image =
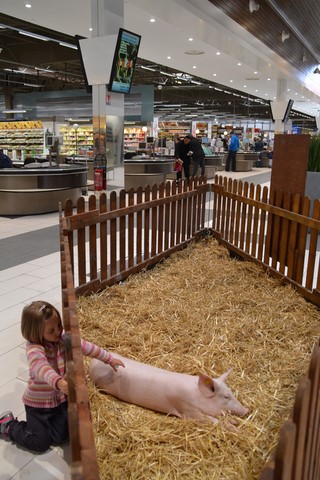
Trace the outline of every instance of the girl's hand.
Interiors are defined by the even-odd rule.
[[[125,366],[123,362],[119,359],[115,358],[114,357],[110,363],[110,366],[116,371],[119,366],[121,366],[125,368]]]
[[[64,377],[60,379],[59,379],[57,383],[57,388],[61,391],[66,395],[68,395],[68,384]]]

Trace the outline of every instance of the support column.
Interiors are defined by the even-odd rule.
[[[275,134],[280,133],[284,133],[284,123],[282,120],[284,116],[287,107],[286,94],[287,84],[287,80],[279,79],[277,83],[277,98],[275,102],[273,102],[272,107],[273,116],[275,121],[274,132]]]
[[[107,106],[107,96],[106,85],[93,85],[92,90],[93,116],[94,155],[107,153],[108,163],[116,164],[120,163],[121,159],[120,151],[122,151],[122,145],[115,145],[122,142],[122,137],[113,133],[112,118],[109,125]],[[123,27],[124,19],[124,0],[91,0],[92,32],[92,37],[117,34],[120,27]],[[124,109],[122,105],[122,109],[118,109],[116,123],[119,127],[119,121],[123,133],[123,123]],[[108,95],[112,103],[112,95]],[[119,95],[123,98],[123,94],[112,94]],[[100,62],[104,62],[103,57]]]

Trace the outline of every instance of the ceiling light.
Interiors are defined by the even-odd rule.
[[[6,109],[8,110],[3,110],[2,112],[3,114],[16,113],[26,113],[26,110],[10,109]]]
[[[153,23],[157,20],[154,18],[150,18],[150,22]]]
[[[19,34],[30,37],[41,40],[45,41],[49,41],[49,38],[45,37],[46,36],[39,35],[34,33],[21,30],[19,30]]]
[[[192,42],[194,40],[192,39],[194,38],[190,37],[189,36],[188,41]]]
[[[237,63],[237,66],[241,66],[242,65],[239,61],[239,63]]]
[[[33,6],[29,3],[26,3],[25,6],[26,8],[30,8]]]
[[[37,88],[40,88],[40,85],[27,83],[23,83],[24,86],[29,86]]]
[[[35,67],[35,70],[46,73],[55,73],[55,70],[52,70],[48,68],[47,69],[45,68]]]
[[[59,42],[59,45],[62,46],[73,49],[78,50],[78,47],[75,45],[64,42]]]
[[[150,67],[142,66],[140,67],[143,69],[149,70],[154,72],[157,70]]]
[[[249,9],[250,13],[253,13],[254,11],[258,11],[260,6],[261,5],[257,4],[254,0],[249,0]]]
[[[172,57],[171,56],[167,56],[167,58],[169,61]]]
[[[220,52],[216,52],[216,55],[221,55],[221,53]]]

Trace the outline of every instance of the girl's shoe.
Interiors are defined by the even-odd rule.
[[[14,420],[13,413],[10,411],[6,411],[0,414],[0,433],[5,436],[8,436],[8,429],[9,423],[13,421]]]

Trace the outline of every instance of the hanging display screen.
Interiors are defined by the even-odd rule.
[[[120,28],[116,45],[108,88],[109,91],[120,93],[129,93],[132,85],[133,76],[139,48],[141,36],[121,28]]]

